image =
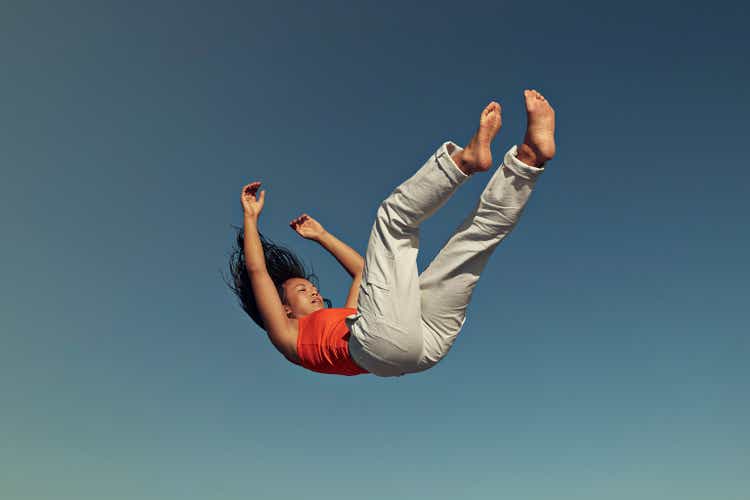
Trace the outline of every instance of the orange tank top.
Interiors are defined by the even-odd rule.
[[[315,372],[344,375],[356,375],[370,373],[356,364],[350,356],[348,345],[350,332],[345,322],[347,316],[357,313],[355,308],[324,308],[298,319],[298,328],[297,351],[301,366]]]

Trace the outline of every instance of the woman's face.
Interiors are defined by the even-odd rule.
[[[305,279],[301,278],[289,278],[282,286],[285,292],[287,302],[284,306],[287,317],[296,318],[304,317],[318,310],[325,308],[322,297],[312,283]]]

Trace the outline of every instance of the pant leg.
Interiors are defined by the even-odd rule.
[[[517,149],[514,145],[505,155],[503,164],[496,171],[483,192],[474,210],[462,223],[420,277],[419,281],[423,327],[425,334],[423,355],[419,362],[417,372],[432,367],[447,354],[466,320],[466,310],[479,277],[493,251],[512,230],[518,222],[538,177],[544,170],[523,163],[515,157]]]
[[[420,283],[417,266],[417,258],[419,239],[419,226],[445,204],[458,187],[469,178],[455,164],[449,155],[459,147],[449,140],[443,144],[413,176],[398,186],[380,205],[369,238],[358,300],[357,313],[346,319],[351,332],[349,341],[350,355],[360,366],[379,376],[398,376],[414,371],[422,356],[424,335],[420,307]]]

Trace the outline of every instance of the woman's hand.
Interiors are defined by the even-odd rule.
[[[256,181],[243,187],[241,200],[245,216],[249,216],[257,219],[263,209],[265,197],[265,190],[261,191],[259,199],[256,198],[256,193],[262,182]]]
[[[298,234],[304,238],[312,240],[317,240],[327,232],[325,230],[321,224],[307,214],[303,214],[290,222],[290,227],[295,230]]]

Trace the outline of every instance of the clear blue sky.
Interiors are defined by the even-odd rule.
[[[0,166],[0,227],[0,497],[14,500],[393,499],[515,498],[527,500],[746,499],[750,486],[750,374],[747,305],[750,249],[747,141],[749,126],[747,8],[736,2],[511,3],[265,2],[15,2],[0,5]],[[223,281],[236,226],[243,221],[239,193],[243,184],[259,179],[268,193],[260,224],[262,233],[295,251],[319,275],[322,292],[341,308],[351,282],[334,258],[287,227],[290,219],[306,211],[363,255],[378,203],[447,139],[465,145],[490,99],[502,103],[504,126],[493,147],[496,160],[523,136],[523,88],[543,91],[557,111],[558,155],[543,174],[519,225],[492,256],[474,294],[464,329],[449,356],[428,372],[396,379],[331,376],[311,373],[287,362],[241,309]],[[423,227],[419,267],[423,269],[471,209],[489,177],[475,176]],[[503,282],[520,283],[511,294]]]

